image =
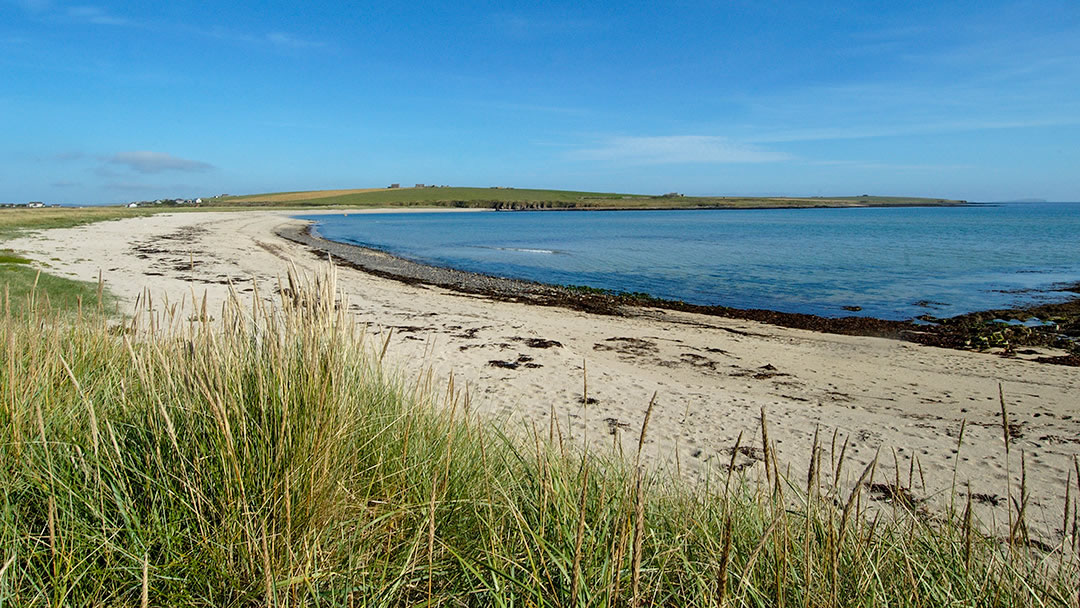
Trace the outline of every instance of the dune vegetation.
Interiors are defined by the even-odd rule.
[[[92,310],[100,304],[106,308],[111,308],[115,301],[98,283],[73,280],[50,273],[46,262],[34,264],[15,250],[0,247],[0,298],[3,306],[17,315],[25,315],[29,308],[40,306],[55,313],[76,311],[81,305]],[[86,208],[0,209],[0,244],[10,239],[53,228],[68,228],[96,222],[150,214],[152,210],[131,209],[120,207]]]
[[[98,207],[55,207],[34,209],[24,208],[0,209],[0,240],[15,237],[30,231],[58,228],[68,228],[95,222],[133,217],[155,213],[154,208],[129,208],[121,206],[102,206]]]
[[[101,305],[108,307],[114,302],[114,298],[101,288],[101,284],[73,280],[43,272],[31,265],[31,261],[7,249],[0,249],[0,296],[4,307],[10,310],[16,315],[25,315],[31,310],[40,306],[47,310],[56,311],[73,311],[84,305],[91,308]]]
[[[635,453],[587,452],[565,437],[554,416],[547,428],[516,428],[477,417],[454,378],[407,380],[391,372],[385,342],[372,341],[345,311],[331,273],[307,281],[291,275],[275,305],[233,297],[219,309],[187,311],[143,297],[129,319],[111,317],[102,306],[57,314],[33,291],[22,310],[5,305],[0,325],[4,364],[0,367],[0,606],[380,606],[384,605],[677,606],[1073,606],[1077,605],[1076,487],[1063,514],[1064,541],[1046,546],[1024,524],[1024,488],[1014,486],[1015,522],[1005,539],[983,533],[962,490],[949,510],[933,514],[912,508],[898,491],[887,509],[870,510],[866,488],[893,475],[882,465],[854,471],[841,449],[822,441],[802,473],[782,474],[768,435],[767,412],[762,412],[761,434],[732,450],[755,450],[766,463],[767,480],[756,482],[727,467],[694,487],[640,464]],[[648,434],[650,404],[643,404],[637,444]]]

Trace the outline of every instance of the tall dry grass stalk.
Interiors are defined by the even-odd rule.
[[[860,500],[875,471],[868,465],[853,487],[843,482],[847,443],[832,439],[828,464],[815,440],[805,484],[786,478],[769,440],[764,413],[761,431],[769,479],[761,485],[736,470],[736,454],[757,454],[738,443],[716,477],[694,487],[642,464],[646,433],[658,396],[644,413],[635,455],[584,451],[564,437],[554,402],[546,438],[469,417],[466,395],[452,378],[443,387],[428,373],[411,383],[386,371],[393,354],[389,337],[371,340],[345,312],[332,272],[310,278],[291,274],[281,281],[278,301],[230,299],[217,311],[195,293],[183,303],[140,297],[138,310],[122,323],[90,310],[74,321],[30,307],[30,316],[3,315],[0,324],[3,357],[0,377],[0,606],[338,606],[477,605],[586,606],[686,605],[759,606],[1076,605],[1076,507],[1064,513],[1060,552],[1051,559],[1022,542],[1032,531],[1017,527],[1012,550],[982,531],[970,507],[929,521],[905,509],[874,516]],[[1017,519],[1024,521],[1026,463],[1023,459]]]

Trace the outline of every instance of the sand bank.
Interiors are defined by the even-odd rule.
[[[337,277],[359,322],[369,324],[369,334],[391,337],[388,358],[413,378],[429,369],[443,379],[453,372],[458,386],[468,385],[473,408],[518,429],[534,423],[545,430],[554,411],[567,434],[606,446],[622,440],[629,450],[645,410],[655,392],[657,399],[646,447],[648,458],[692,478],[727,466],[737,437],[743,434],[743,446],[760,447],[758,419],[764,406],[782,467],[790,467],[792,478],[804,478],[815,428],[819,428],[829,463],[832,439],[848,445],[844,476],[854,476],[881,450],[878,480],[901,481],[916,498],[939,504],[950,490],[955,463],[961,484],[969,482],[984,519],[1005,520],[1006,473],[997,386],[1002,386],[1014,428],[1012,477],[1018,485],[1020,452],[1027,460],[1030,525],[1050,530],[1049,540],[1060,530],[1066,478],[1080,449],[1080,369],[879,338],[830,334],[644,306],[619,317],[531,304],[390,279],[342,266]],[[95,281],[100,271],[108,287],[130,306],[146,288],[157,301],[190,306],[193,296],[216,306],[227,297],[229,280],[243,293],[252,293],[252,280],[268,298],[291,263],[313,273],[326,263],[323,255],[276,235],[282,228],[302,225],[285,211],[165,214],[52,231],[8,243],[62,275]],[[736,454],[736,466],[752,475],[761,470],[760,450],[745,449]],[[960,424],[966,420],[964,443],[955,453]]]

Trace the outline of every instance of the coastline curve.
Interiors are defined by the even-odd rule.
[[[698,305],[680,301],[655,298],[642,294],[621,294],[495,276],[417,262],[376,249],[324,239],[313,230],[314,221],[304,220],[305,224],[280,226],[275,232],[279,237],[304,246],[320,257],[328,255],[340,263],[373,275],[410,284],[428,285],[498,300],[566,308],[589,313],[620,316],[638,316],[650,311],[678,311],[732,319],[755,321],[777,326],[831,334],[885,338],[960,350],[974,350],[983,345],[982,334],[1011,332],[1003,355],[1016,356],[1011,346],[1046,346],[1069,349],[1077,344],[1072,333],[1080,322],[1080,297],[1061,303],[1018,309],[979,311],[945,319],[931,319],[927,322],[889,320],[863,316],[832,317],[768,310]],[[1001,319],[1025,319],[1050,312],[1066,317],[1066,326],[1028,327],[1016,325],[1001,328],[995,321]],[[1031,361],[1080,366],[1080,353],[1074,352],[1060,356],[1036,357]]]

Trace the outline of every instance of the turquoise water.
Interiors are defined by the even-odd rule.
[[[948,316],[972,311],[1063,300],[1072,295],[1059,290],[1065,284],[1080,281],[1080,203],[978,205],[954,208],[894,208],[660,211],[571,211],[365,214],[314,216],[317,232],[328,239],[380,249],[415,261],[500,276],[650,294],[697,304],[766,309],[831,316],[860,315],[902,320],[925,314]],[[857,313],[845,310],[845,306],[862,307]]]

